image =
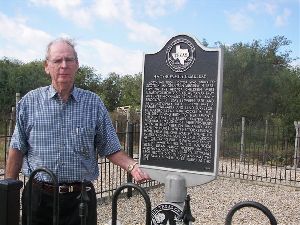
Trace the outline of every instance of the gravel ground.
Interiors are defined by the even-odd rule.
[[[195,225],[206,224],[210,225],[225,224],[225,219],[228,212],[235,204],[244,201],[255,201],[261,203],[269,209],[275,217],[279,225],[300,225],[300,189],[295,187],[280,185],[262,183],[222,177],[218,177],[218,179],[206,184],[200,186],[188,188],[187,192],[191,198],[191,211],[196,220],[193,224]],[[144,199],[139,195],[135,195],[130,199],[120,197],[118,201],[118,219],[122,225],[140,225],[145,224],[145,208]],[[260,211],[254,208],[243,208],[234,214],[232,225],[270,224],[268,218]],[[98,204],[98,225],[106,225],[111,219],[111,202],[107,201]],[[151,201],[152,208],[164,202],[164,186],[147,190]]]

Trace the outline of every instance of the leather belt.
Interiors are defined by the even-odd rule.
[[[59,194],[62,194],[76,192],[81,192],[82,190],[82,183],[80,182],[76,182],[74,183],[65,183],[59,184],[58,188]],[[39,181],[35,179],[33,179],[32,185],[41,189],[47,192],[53,193],[55,190],[55,185],[54,185],[50,183]],[[90,191],[93,185],[92,182],[85,182],[86,191]]]

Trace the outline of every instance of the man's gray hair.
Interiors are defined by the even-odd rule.
[[[52,41],[47,45],[46,54],[46,60],[49,59],[50,55],[50,51],[53,44],[63,42],[61,43],[65,43],[72,47],[72,48],[74,52],[74,56],[76,60],[77,61],[78,61],[78,57],[77,53],[75,49],[75,44],[74,40],[69,38],[65,38],[61,37],[61,38],[56,39]]]

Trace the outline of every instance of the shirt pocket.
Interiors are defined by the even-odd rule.
[[[74,135],[73,136],[74,140],[73,141],[75,149],[75,152],[79,154],[82,157],[86,159],[87,159],[91,158],[94,153],[94,145],[95,129],[88,127],[76,127],[73,131]]]

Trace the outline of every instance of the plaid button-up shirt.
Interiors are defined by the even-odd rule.
[[[51,170],[57,177],[59,182],[69,182],[80,181],[84,179],[88,181],[94,181],[99,175],[99,170],[97,162],[97,152],[101,157],[106,156],[116,152],[121,149],[120,143],[113,127],[108,113],[103,103],[97,95],[91,92],[74,87],[70,97],[66,103],[62,102],[54,88],[50,86],[39,88],[28,93],[21,99],[17,106],[17,116],[16,127],[11,140],[11,147],[20,150],[24,154],[23,167],[23,172],[27,177],[34,170],[40,167],[45,167]],[[38,179],[46,181],[50,181],[50,177],[43,173],[38,173]]]

